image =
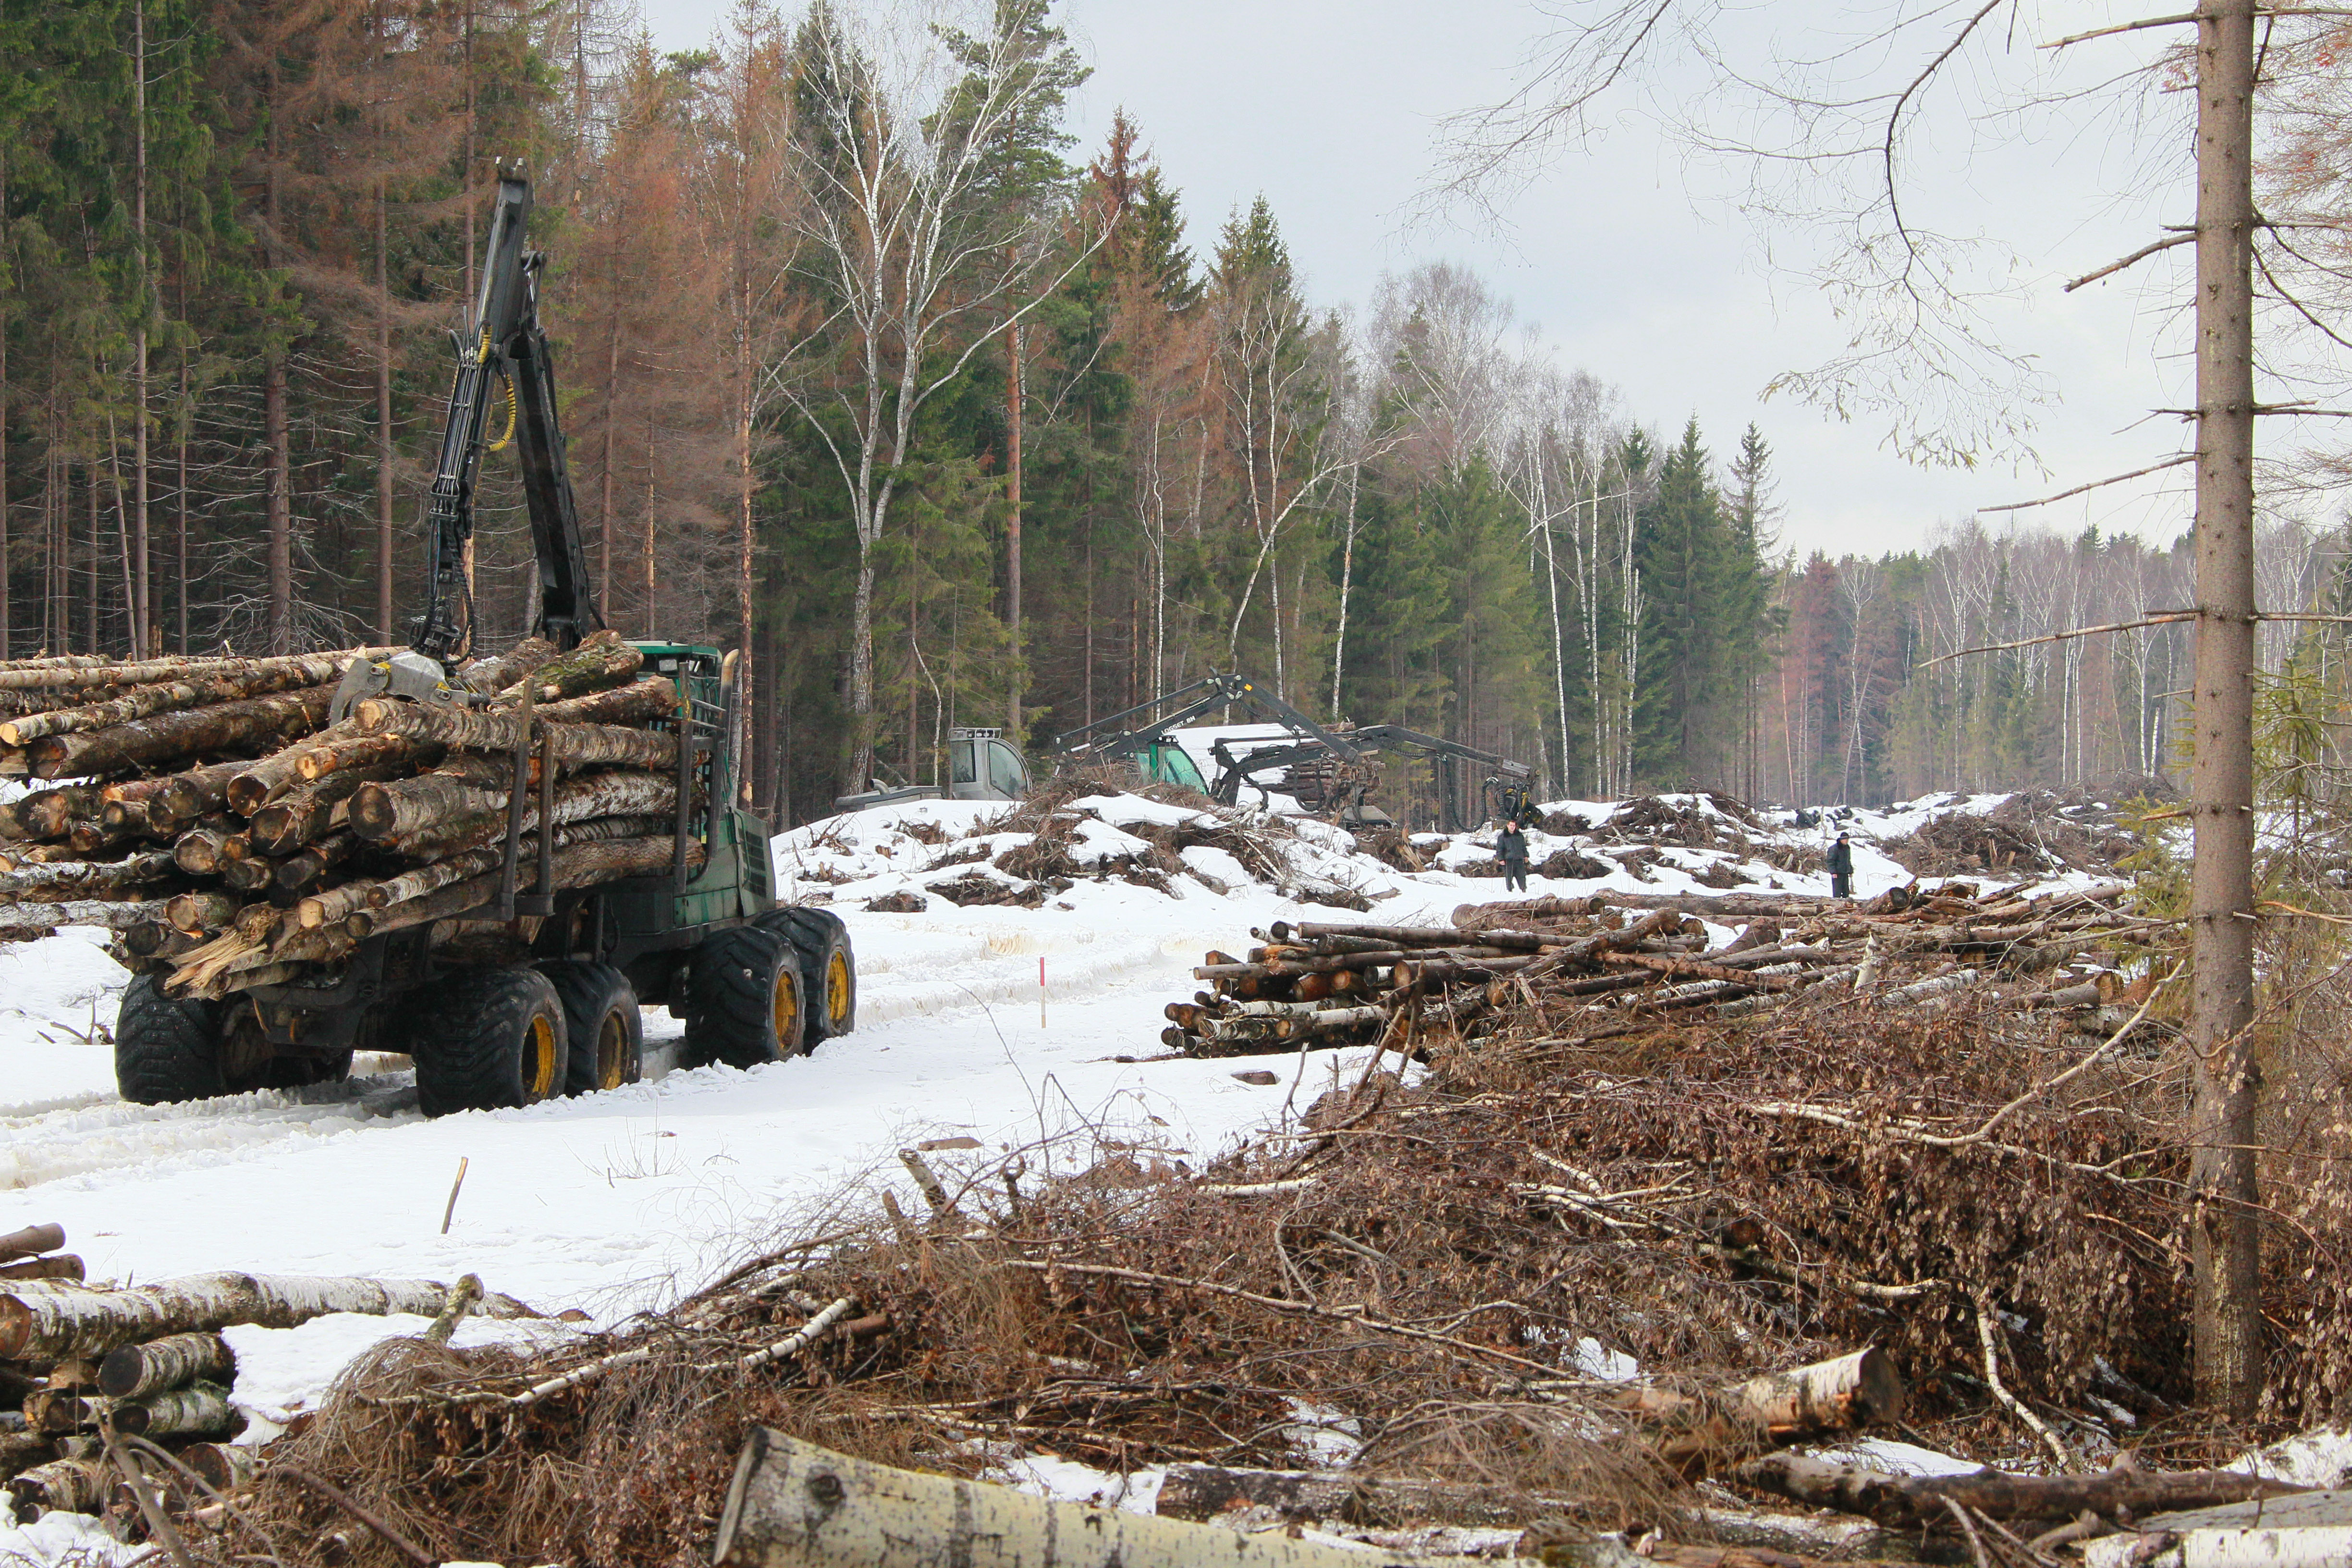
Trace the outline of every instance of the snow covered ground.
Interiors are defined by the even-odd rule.
[[[906,1183],[894,1151],[922,1139],[967,1134],[994,1150],[1090,1128],[1149,1160],[1197,1162],[1309,1100],[1359,1053],[1318,1053],[1269,1088],[1243,1084],[1232,1060],[1158,1059],[1164,1003],[1195,988],[1188,972],[1210,946],[1239,951],[1251,927],[1318,912],[1282,890],[1352,888],[1388,922],[1444,920],[1456,904],[1503,897],[1503,883],[1451,868],[1488,857],[1472,839],[1418,841],[1437,869],[1407,874],[1359,852],[1339,830],[1304,823],[1273,886],[1222,848],[1193,847],[1165,892],[1113,876],[1077,881],[1037,907],[956,905],[924,889],[971,871],[1003,879],[963,836],[1002,807],[929,801],[819,823],[777,838],[774,857],[785,896],[829,901],[856,942],[861,990],[858,1030],[804,1058],[750,1070],[672,1068],[678,1025],[651,1011],[647,1081],[620,1090],[522,1110],[425,1120],[400,1060],[363,1058],[349,1083],[159,1108],[127,1105],[114,1092],[109,1031],[122,975],[95,931],[0,949],[0,1186],[11,1194],[0,1226],[60,1221],[93,1279],[133,1283],[218,1268],[448,1279],[467,1271],[550,1313],[574,1307],[606,1323],[687,1290],[862,1172]],[[236,1392],[262,1435],[319,1394],[352,1355],[385,1334],[415,1332],[421,1321],[337,1317],[292,1331],[232,1330],[241,1365]],[[1072,856],[1118,866],[1146,847],[1129,827],[1185,822],[1189,810],[1122,795],[1076,803]],[[1533,879],[1532,893],[1707,890],[1696,879],[1722,853],[1668,849],[1644,879],[1625,869],[1585,880]],[[1858,895],[1910,879],[1868,841],[1914,826],[1927,807],[1856,816]],[[1748,862],[1755,883],[1827,893],[1827,878]],[[1824,845],[1834,827],[1748,831],[1759,846]],[[0,1527],[0,1552],[46,1557],[41,1541]],[[863,905],[895,893],[923,899],[920,913],[871,912]],[[461,1158],[468,1167],[446,1235],[442,1217]],[[1530,835],[1537,861],[1570,841]],[[1597,825],[1611,806],[1564,803]],[[1024,833],[987,843],[990,855],[1028,840]],[[518,1330],[472,1323],[465,1340]]]

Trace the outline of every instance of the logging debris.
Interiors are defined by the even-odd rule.
[[[2145,994],[2125,997],[2119,967],[2148,928],[2118,907],[2128,887],[2109,884],[2027,898],[1961,885],[1930,892],[1899,888],[1864,903],[1765,892],[1683,896],[1611,893],[1459,907],[1450,927],[1275,921],[1239,957],[1213,950],[1192,973],[1209,988],[1167,1005],[1163,1045],[1192,1056],[1213,1057],[1376,1044],[1414,1054],[1438,1035],[1466,1042],[1497,1036],[1570,1044],[1640,1034],[1679,1016],[1757,1015],[1849,1004],[1878,1008],[1945,1005],[1964,992],[1994,1007],[2063,1016],[2071,1033],[2095,1041],[2116,1035]],[[1745,926],[1715,946],[1709,919]]]
[[[640,652],[606,631],[563,656],[537,640],[458,672],[478,706],[440,708],[389,697],[362,700],[342,721],[327,722],[333,685],[352,661],[391,652],[372,647],[271,658],[164,658],[135,662],[30,660],[0,665],[11,716],[0,727],[0,773],[42,783],[0,811],[0,941],[31,940],[74,923],[115,932],[114,955],[134,972],[155,973],[171,994],[213,999],[274,983],[324,983],[368,935],[424,925],[433,945],[488,940],[461,918],[497,899],[509,794],[519,777],[530,790],[519,891],[537,891],[538,770],[554,768],[552,891],[666,870],[675,860],[677,690],[666,678],[643,674]]]

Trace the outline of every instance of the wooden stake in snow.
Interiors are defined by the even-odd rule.
[[[441,1226],[441,1234],[446,1236],[449,1231],[456,1204],[466,1175],[469,1161],[467,1157],[461,1157],[446,1206],[444,1217]]]
[[[1476,1559],[1413,1557],[1234,1531],[1025,1495],[1006,1487],[907,1471],[856,1459],[765,1428],[757,1428],[742,1451],[729,1491],[713,1555],[716,1568],[888,1568],[907,1563],[956,1563],[967,1568],[1465,1568]]]

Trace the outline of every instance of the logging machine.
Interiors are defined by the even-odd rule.
[[[546,824],[559,769],[549,724],[526,721],[515,754],[497,899],[465,915],[468,963],[453,963],[427,924],[367,938],[344,963],[212,1003],[165,994],[153,974],[134,978],[121,1002],[117,1064],[146,1068],[141,1081],[286,1088],[344,1077],[356,1048],[411,1055],[426,1112],[514,1106],[630,1083],[640,1076],[640,1002],[666,1005],[685,1021],[685,1061],[749,1066],[791,1057],[855,1026],[855,958],[843,923],[828,910],[776,906],[765,823],[738,803],[744,713],[737,655],[686,643],[643,641],[644,668],[676,683],[677,709],[655,727],[678,736],[674,859],[668,871],[569,891],[550,888],[553,832],[524,833],[525,807],[535,789]],[[544,255],[524,247],[531,192],[524,177],[501,175],[470,332],[456,339],[458,362],[428,506],[427,598],[410,651],[352,665],[330,712],[338,719],[360,698],[386,694],[437,705],[487,702],[456,673],[474,647],[475,608],[465,566],[483,458],[511,445],[520,459],[539,574],[535,634],[566,651],[602,627],[567,470],[551,350],[536,310]]]
[[[1439,827],[1448,833],[1466,831],[1458,767],[1470,763],[1489,769],[1482,795],[1496,817],[1522,817],[1528,810],[1529,767],[1496,754],[1397,725],[1318,725],[1259,681],[1219,672],[1055,738],[1065,765],[1082,766],[1125,761],[1144,779],[1198,788],[1223,805],[1237,805],[1244,785],[1257,790],[1263,802],[1272,792],[1290,795],[1306,813],[1374,832],[1395,829],[1394,820],[1367,798],[1381,781],[1380,751],[1415,752],[1430,759],[1439,801]],[[1209,747],[1217,771],[1207,784],[1171,732],[1216,710],[1249,709],[1288,733],[1253,742],[1217,738]]]

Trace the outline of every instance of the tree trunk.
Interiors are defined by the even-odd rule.
[[[334,832],[278,863],[273,878],[279,892],[291,896],[307,895],[322,879],[327,871],[365,845],[354,833],[346,830]]]
[[[383,179],[378,176],[374,199],[376,458],[376,634],[386,643],[394,638],[394,451],[392,384],[390,357],[390,300],[388,291],[386,198]]]
[[[137,294],[133,336],[133,499],[129,543],[133,561],[133,582],[130,614],[132,657],[152,655],[151,572],[149,540],[150,480],[149,366],[150,276],[147,240],[148,191],[148,155],[146,117],[146,52],[143,0],[133,0],[134,170],[133,226]]]
[[[235,779],[255,764],[239,760],[191,770],[173,775],[150,805],[150,823],[157,821],[158,805],[177,824],[192,823],[227,807],[229,788]]]
[[[176,865],[169,851],[152,851],[114,862],[71,862],[24,868],[0,874],[0,901],[63,902],[83,898],[126,894],[143,885],[170,878]]]
[[[605,816],[670,816],[677,799],[676,779],[645,773],[616,772],[582,776],[558,785],[554,816],[558,825]],[[408,833],[373,840],[402,857],[419,859],[437,858],[455,850],[478,847],[503,835],[507,825],[507,804],[505,792],[461,791],[451,796],[468,808],[430,820]],[[537,827],[536,805],[525,812],[524,826],[527,831]],[[352,804],[356,826],[364,793]]]
[[[1023,354],[1021,323],[1016,318],[1007,323],[1007,517],[1006,538],[1007,590],[1006,600],[1010,660],[1007,679],[1006,735],[1017,748],[1021,744],[1024,652],[1022,626],[1023,620]]]
[[[2198,17],[2197,401],[2195,742],[2191,784],[2194,854],[2191,885],[2192,988],[2189,1039],[2195,1066],[2190,1185],[2195,1378],[2200,1402],[2244,1421],[2256,1413],[2263,1369],[2256,1141],[2259,1070],[2250,1027],[2253,1016],[2253,868],[2252,685],[2256,652],[2252,459],[2254,409],[2252,325],[2253,0],[2217,0]]]
[[[190,1277],[143,1287],[109,1291],[58,1291],[0,1295],[0,1357],[52,1361],[98,1357],[120,1346],[178,1333],[243,1325],[289,1330],[319,1317],[340,1313],[436,1315],[448,1288],[433,1281],[390,1281],[359,1278],[275,1276],[225,1272]],[[491,1318],[535,1316],[511,1297],[487,1294],[475,1310]]]
[[[2233,1471],[2164,1473],[2119,1468],[2091,1475],[2022,1476],[1985,1469],[1964,1475],[1898,1477],[1800,1455],[1772,1454],[1741,1466],[1738,1479],[1763,1491],[1816,1507],[1867,1516],[1892,1529],[1935,1528],[1950,1519],[1943,1500],[1948,1498],[1988,1518],[2009,1520],[2074,1519],[2086,1510],[2112,1519],[2119,1509],[2138,1516],[2288,1495],[2309,1489]]]
[[[98,1368],[98,1387],[102,1395],[116,1399],[139,1398],[203,1380],[227,1384],[236,1376],[236,1362],[232,1349],[215,1332],[173,1334],[149,1342],[120,1346],[107,1353]]]
[[[226,1389],[215,1384],[205,1382],[168,1390],[144,1398],[117,1402],[107,1413],[107,1421],[118,1431],[150,1438],[170,1436],[223,1439],[236,1436],[247,1425],[243,1414],[230,1402]]]
[[[48,778],[122,772],[177,763],[194,755],[268,745],[314,731],[324,720],[333,689],[324,685],[281,695],[240,700],[183,712],[167,713],[83,734],[47,737],[31,747],[34,776]]]
[[[666,837],[591,841],[558,850],[551,861],[551,882],[556,890],[576,889],[622,879],[667,872],[673,864],[674,840]],[[444,886],[424,896],[389,906],[379,911],[349,917],[344,927],[375,934],[465,915],[484,908],[497,899],[500,872],[494,870]],[[689,867],[703,865],[706,852],[698,842],[689,847]],[[535,885],[535,875],[526,874],[525,884]]]
[[[955,1563],[962,1568],[1389,1568],[1399,1563],[1459,1566],[1474,1560],[1408,1557],[1268,1534],[1246,1535],[1232,1530],[1030,1496],[1003,1486],[897,1469],[830,1451],[768,1428],[755,1428],[741,1453],[729,1490],[712,1558],[718,1568],[892,1568],[907,1563]]]

